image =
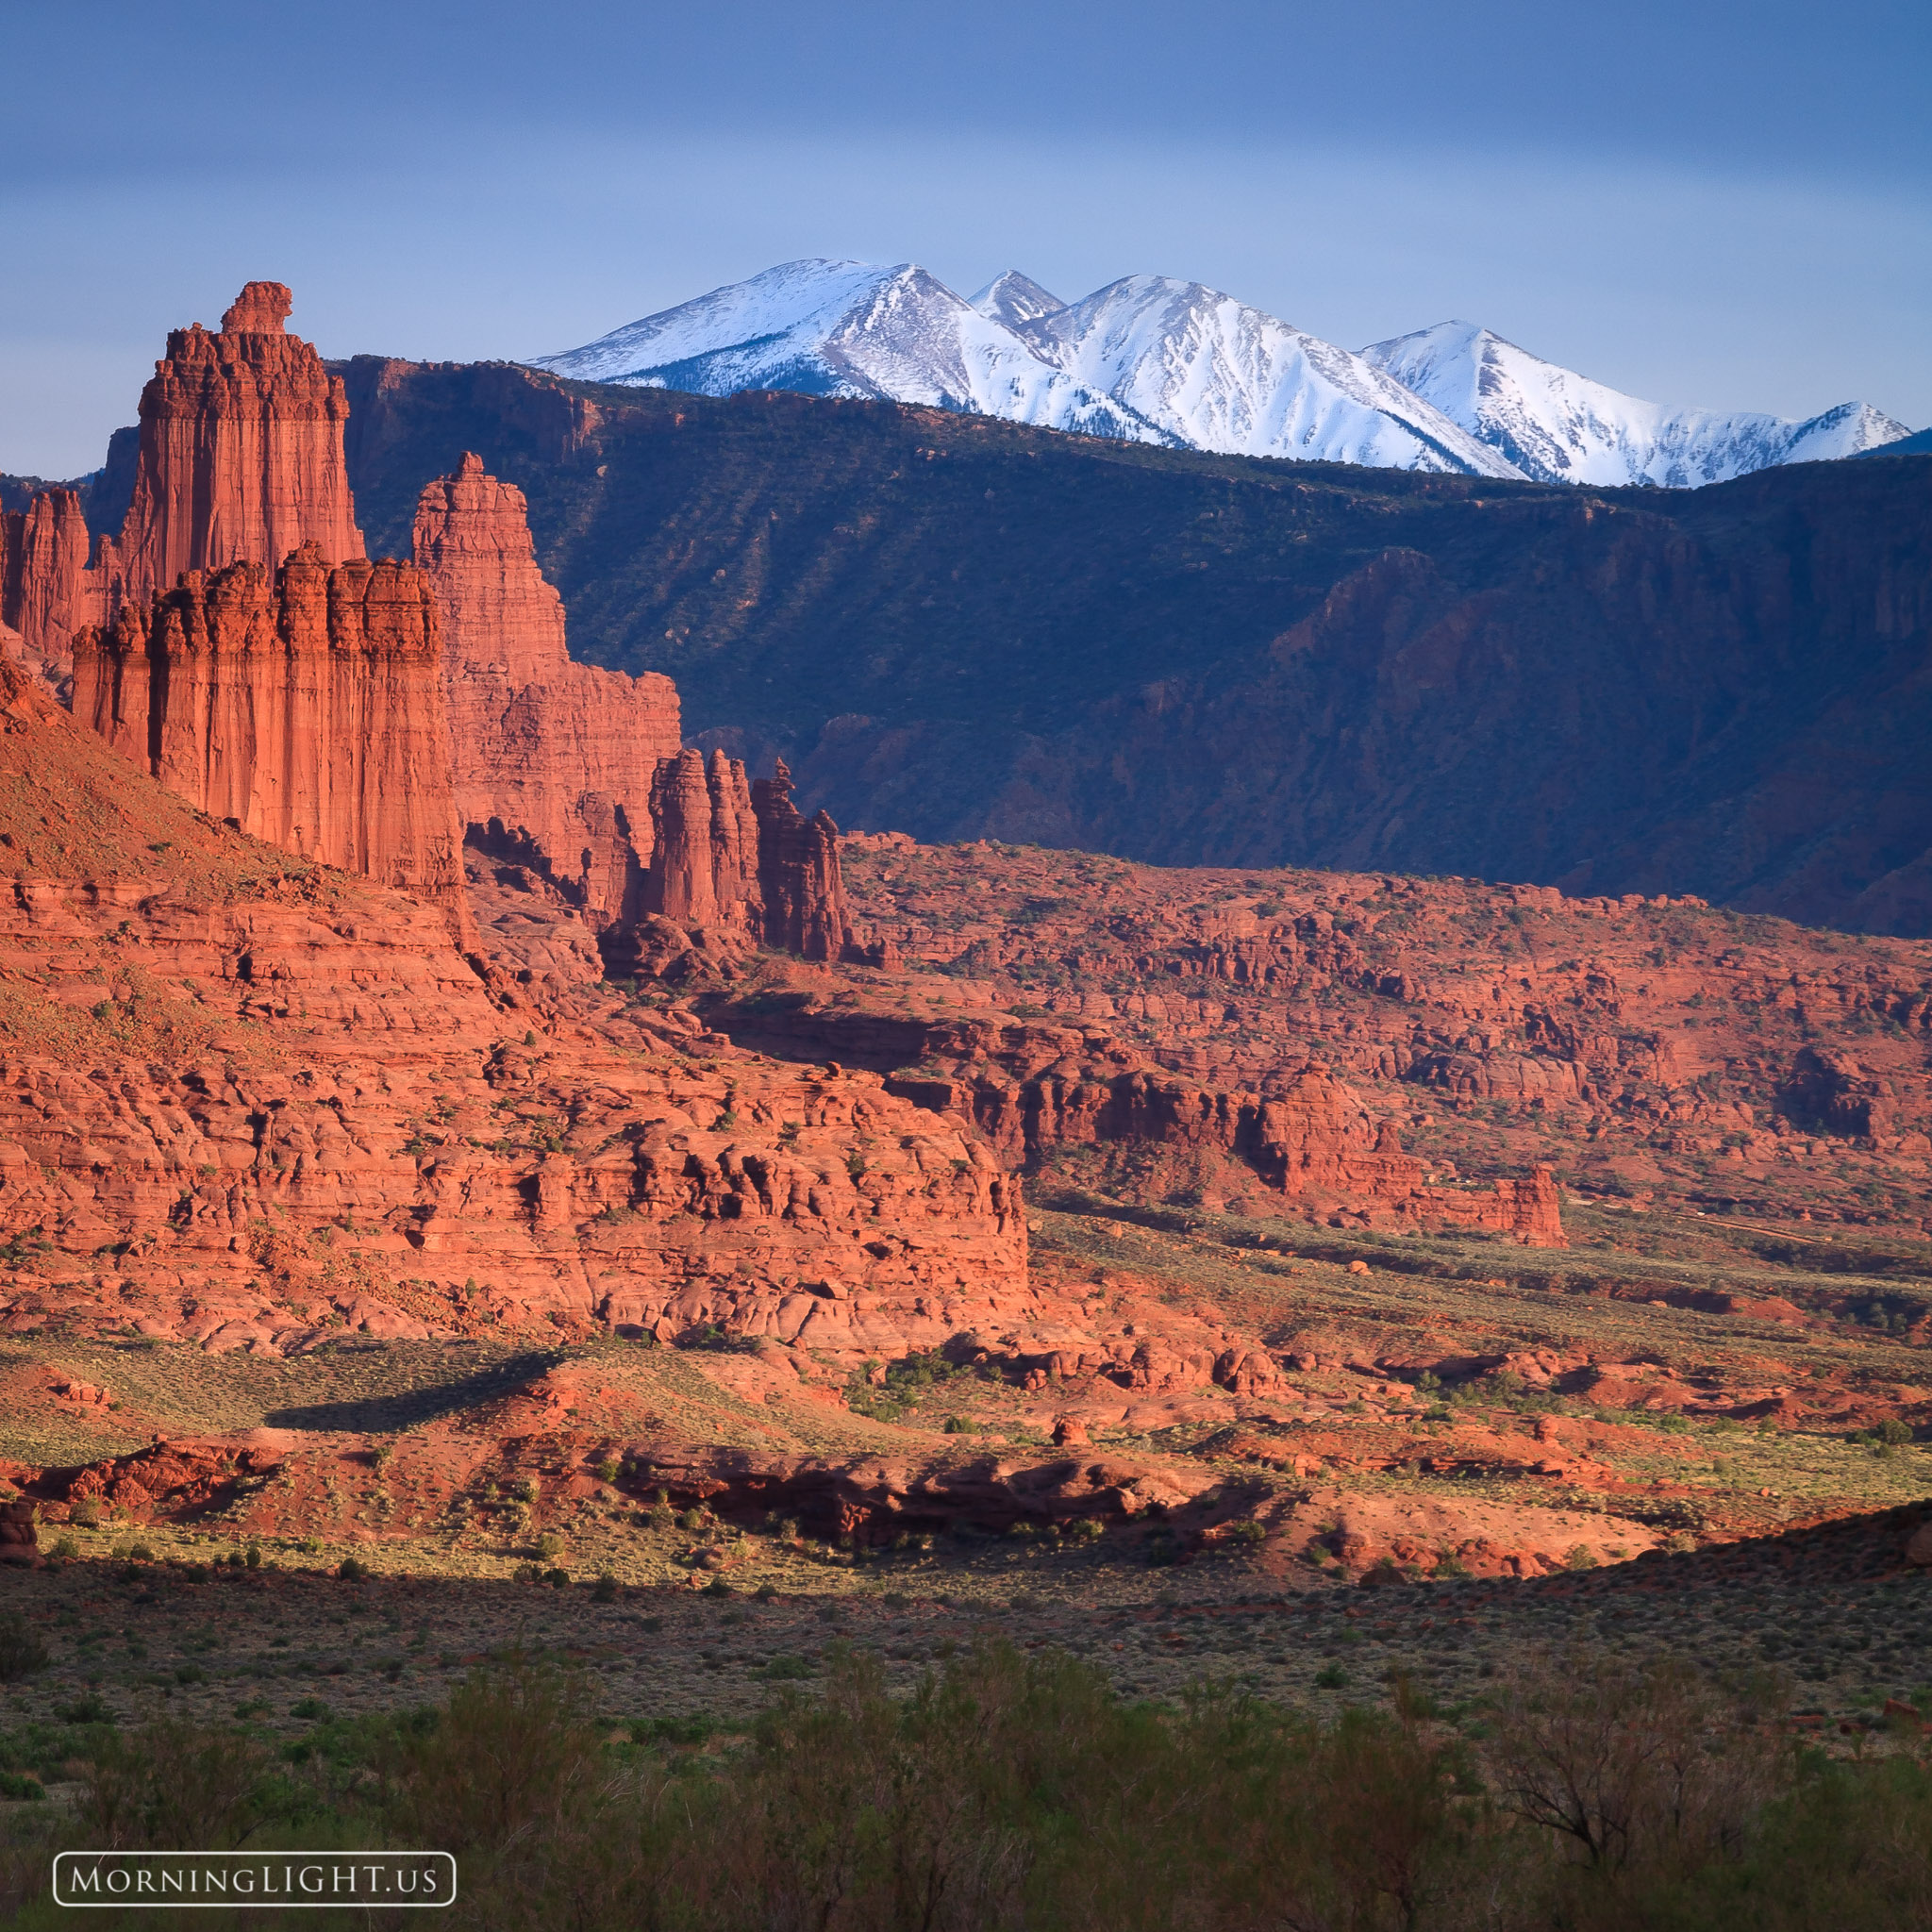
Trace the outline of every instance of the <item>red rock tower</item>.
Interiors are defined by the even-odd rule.
[[[291,293],[281,283],[250,282],[211,334],[197,324],[170,334],[167,352],[141,398],[139,458],[132,503],[118,539],[103,541],[95,573],[101,613],[109,618],[125,602],[142,607],[183,575],[247,561],[275,571],[295,549],[311,542],[329,564],[363,558],[364,540],[356,525],[342,442],[348,407],[342,381],[329,375],[312,345],[284,332]]]
[[[658,765],[650,799],[653,853],[641,901],[642,908],[686,925],[720,925],[759,935],[762,912],[758,874],[758,831],[743,764],[714,749],[708,762],[697,749],[687,749]]]
[[[538,865],[598,924],[635,913],[653,851],[651,791],[658,761],[677,757],[681,734],[678,697],[672,680],[655,673],[634,677],[569,659],[562,601],[537,566],[523,491],[486,474],[479,457],[466,453],[455,473],[427,484],[420,498],[413,532],[415,560],[432,586],[441,609],[458,811],[477,843]]]

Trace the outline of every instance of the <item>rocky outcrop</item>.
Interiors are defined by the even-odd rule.
[[[37,493],[25,509],[0,517],[0,623],[21,633],[24,657],[58,685],[71,668],[73,633],[95,616],[93,591],[86,577],[89,537],[79,494],[71,489],[58,488]]]
[[[1894,1132],[1897,1094],[1893,1085],[1843,1051],[1806,1045],[1794,1057],[1791,1074],[1779,1098],[1780,1110],[1797,1124],[1821,1130],[1834,1136],[1871,1141]]]
[[[442,616],[445,669],[458,811],[474,843],[541,871],[598,925],[641,910],[642,883],[653,858],[652,786],[660,761],[676,757],[681,735],[677,693],[670,679],[655,673],[635,677],[570,660],[562,602],[537,566],[523,491],[486,474],[479,457],[466,453],[455,472],[425,486],[418,503],[413,529],[414,558],[432,586]]]
[[[844,949],[848,926],[840,861],[838,826],[823,808],[808,822],[791,802],[793,789],[789,769],[780,758],[772,779],[757,781],[750,790],[758,825],[758,880],[762,901],[762,935],[766,945],[820,960],[838,960]]]
[[[358,560],[332,566],[313,543],[304,545],[275,575],[248,561],[210,573],[193,571],[148,606],[125,604],[110,628],[89,628],[76,640],[74,707],[76,718],[195,808],[276,846],[439,902],[465,921],[436,602],[423,575],[409,564]]]
[[[1429,1183],[1423,1163],[1404,1152],[1393,1123],[1373,1124],[1355,1094],[1321,1066],[1310,1064],[1271,1083],[1272,1091],[1244,1114],[1233,1146],[1286,1198],[1324,1213],[1342,1212],[1367,1225],[1391,1217],[1396,1225],[1451,1226],[1505,1233],[1526,1246],[1566,1247],[1556,1184],[1550,1168],[1537,1164],[1527,1178],[1506,1177],[1486,1188],[1452,1188]]]
[[[1404,1151],[1392,1123],[1374,1121],[1356,1093],[1322,1065],[1307,1061],[1272,1073],[1258,1092],[1210,1088],[1165,1071],[1117,1037],[1091,1029],[1020,1021],[1006,1013],[920,1014],[910,992],[895,987],[886,1002],[766,990],[717,1006],[712,1024],[767,1050],[870,1066],[887,1073],[889,1090],[976,1130],[1011,1160],[1036,1170],[1068,1149],[1091,1148],[1125,1157],[1144,1191],[1153,1177],[1221,1199],[1241,1196],[1294,1216],[1336,1224],[1407,1228],[1458,1227],[1498,1233],[1527,1246],[1564,1247],[1558,1191],[1547,1166],[1483,1188],[1439,1184],[1421,1161]]]
[[[325,562],[341,563],[364,557],[342,452],[348,405],[341,381],[328,373],[312,345],[284,331],[292,297],[281,283],[250,282],[211,334],[198,324],[170,333],[167,353],[141,395],[139,449],[132,504],[117,538],[102,541],[90,589],[106,619],[126,603],[141,608],[185,573],[247,562],[274,569],[303,544],[315,544]]]

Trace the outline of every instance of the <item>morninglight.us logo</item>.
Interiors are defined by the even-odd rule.
[[[78,1852],[58,1853],[54,1863],[53,1892],[58,1905],[70,1907],[145,1907],[339,1909],[344,1907],[439,1908],[454,1903],[457,1887],[456,1859],[445,1852]]]

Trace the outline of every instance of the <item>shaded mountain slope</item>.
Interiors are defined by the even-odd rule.
[[[417,490],[468,446],[528,493],[541,564],[567,599],[574,646],[592,661],[675,677],[691,735],[793,762],[804,796],[848,825],[1084,846],[1158,862],[1329,865],[1527,880],[1597,892],[1688,892],[1808,921],[1916,934],[1932,930],[1932,791],[1922,751],[1931,738],[1932,470],[1914,458],[1792,467],[1690,493],[1624,492],[1235,458],[1086,440],[913,408],[761,392],[723,399],[558,383],[503,365],[408,365],[366,357],[347,365],[351,481],[374,550],[402,548]]]

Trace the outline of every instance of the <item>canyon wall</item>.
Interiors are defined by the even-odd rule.
[[[279,847],[442,903],[461,926],[466,921],[436,602],[424,576],[410,564],[358,559],[332,565],[315,543],[304,544],[274,576],[252,561],[211,572],[194,571],[145,606],[125,602],[110,626],[87,628],[75,641],[75,717],[192,806]]]
[[[681,740],[678,697],[671,679],[656,673],[634,678],[569,659],[562,602],[537,567],[523,491],[485,474],[479,458],[465,453],[454,473],[425,486],[412,528],[414,558],[434,590],[441,615],[458,810],[475,843],[535,865],[597,924],[637,913],[653,852],[652,794],[659,761],[676,757]]]
[[[139,449],[132,503],[117,539],[103,540],[94,573],[103,616],[172,589],[180,574],[246,561],[273,568],[308,542],[330,564],[363,558],[364,542],[356,522],[343,452],[348,404],[341,380],[328,373],[312,345],[284,331],[291,295],[282,284],[251,281],[211,334],[198,324],[170,333],[167,353],[141,395]]]

